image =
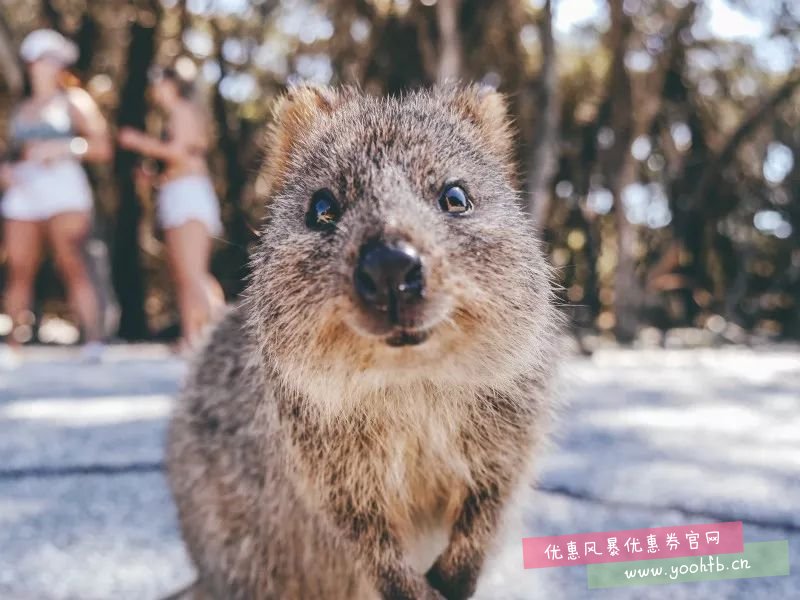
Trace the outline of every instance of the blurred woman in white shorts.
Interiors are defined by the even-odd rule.
[[[213,237],[222,234],[219,203],[209,176],[206,158],[209,142],[208,124],[202,109],[190,100],[191,82],[180,76],[174,69],[157,69],[151,72],[151,91],[154,102],[167,114],[166,139],[161,140],[131,128],[123,128],[118,135],[121,146],[162,162],[164,166],[158,193],[157,216],[164,231],[166,251],[176,287],[184,346],[193,347],[202,332],[218,312],[224,301],[222,289],[210,273],[209,266]]]
[[[105,161],[110,158],[111,148],[106,122],[92,98],[82,88],[65,86],[66,68],[77,59],[78,53],[75,45],[53,30],[40,29],[29,34],[21,45],[20,54],[27,66],[31,93],[17,106],[11,117],[8,154],[2,165],[2,186],[4,190],[0,208],[3,219],[3,242],[7,258],[7,283],[4,292],[4,309],[13,322],[8,344],[13,347],[29,339],[33,316],[30,312],[34,282],[46,245],[52,249],[55,264],[64,281],[69,301],[82,326],[86,355],[98,354],[102,331],[97,296],[90,277],[85,259],[85,243],[90,232],[93,204],[92,191],[80,161]]]

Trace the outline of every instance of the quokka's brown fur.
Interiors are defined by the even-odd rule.
[[[549,272],[532,229],[520,209],[511,158],[512,136],[501,95],[481,88],[445,88],[380,99],[356,91],[298,87],[278,102],[263,176],[268,184],[267,214],[245,301],[226,316],[195,364],[170,425],[167,469],[186,543],[199,575],[192,597],[226,600],[253,599],[467,598],[473,594],[482,567],[513,495],[530,482],[530,462],[541,442],[550,407],[550,383],[555,370],[558,315],[553,307]],[[362,243],[376,237],[402,239],[417,248],[425,273],[424,306],[413,326],[431,332],[422,344],[393,347],[353,293],[353,273]],[[313,192],[328,187],[342,203],[341,218],[332,232],[309,230],[304,219]],[[438,200],[444,186],[455,181],[466,190],[475,207],[470,214],[454,215],[441,211]]]

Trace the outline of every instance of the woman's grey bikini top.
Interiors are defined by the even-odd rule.
[[[21,156],[25,142],[73,138],[76,134],[70,113],[70,107],[66,96],[58,96],[46,104],[34,117],[23,117],[19,112],[15,113],[10,122],[10,148],[12,156],[18,160]]]

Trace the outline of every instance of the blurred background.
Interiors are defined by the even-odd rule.
[[[78,43],[81,56],[74,70],[115,126],[131,125],[159,130],[144,94],[151,64],[172,65],[199,78],[198,92],[215,124],[212,171],[222,204],[225,234],[216,247],[212,268],[232,300],[243,288],[249,251],[257,238],[262,200],[259,172],[263,134],[270,118],[270,102],[290,83],[357,84],[372,93],[391,93],[448,79],[483,82],[507,93],[518,131],[517,155],[524,204],[540,227],[562,286],[561,294],[585,351],[607,340],[673,345],[800,337],[800,43],[800,4],[791,0],[299,0],[4,0],[0,9],[0,132],[26,81],[16,52],[22,37],[37,26],[57,29]],[[90,167],[98,205],[91,254],[107,313],[110,333],[124,340],[170,339],[178,334],[177,317],[149,187],[135,184],[136,156],[119,150],[112,164]],[[68,320],[62,291],[51,267],[44,268],[37,283],[38,340],[68,344],[79,336]]]
[[[769,600],[796,597],[800,584],[800,404],[800,3],[792,0],[4,0],[0,4],[0,133],[26,84],[17,49],[25,34],[38,27],[57,28],[81,48],[75,74],[100,105],[114,130],[131,125],[157,135],[163,126],[145,94],[149,67],[164,64],[198,78],[197,95],[213,124],[212,175],[222,206],[225,233],[216,241],[212,267],[231,302],[242,290],[262,217],[263,188],[259,173],[271,102],[291,83],[356,84],[378,95],[457,78],[485,83],[507,93],[516,127],[521,203],[538,225],[560,281],[560,293],[580,349],[562,364],[563,408],[552,450],[540,459],[540,479],[522,517],[483,578],[480,597],[494,600],[544,598]],[[178,314],[152,190],[138,175],[139,157],[118,149],[110,163],[88,166],[97,206],[89,255],[112,339],[150,343],[111,345],[99,365],[79,360],[68,346],[79,339],[52,263],[40,270],[36,288],[37,325],[21,366],[0,373],[0,597],[23,600],[160,598],[191,581],[195,574],[183,548],[162,464],[165,428],[187,364],[163,343],[179,336]],[[789,539],[792,576],[587,592],[585,568],[521,570],[520,537],[551,535],[743,520],[745,542]],[[0,290],[4,287],[6,257],[0,249]],[[10,329],[10,319],[0,314],[0,336]]]

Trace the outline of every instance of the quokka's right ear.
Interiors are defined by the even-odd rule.
[[[480,129],[490,148],[501,156],[506,164],[513,164],[513,158],[514,138],[505,97],[493,88],[479,84],[474,84],[465,88],[454,87],[449,90],[450,100],[461,114]]]
[[[326,87],[303,85],[291,88],[275,102],[273,109],[273,121],[269,129],[266,141],[267,149],[263,172],[267,186],[267,194],[270,195],[283,184],[302,135],[307,135],[323,119],[330,116],[342,100],[342,92]]]

